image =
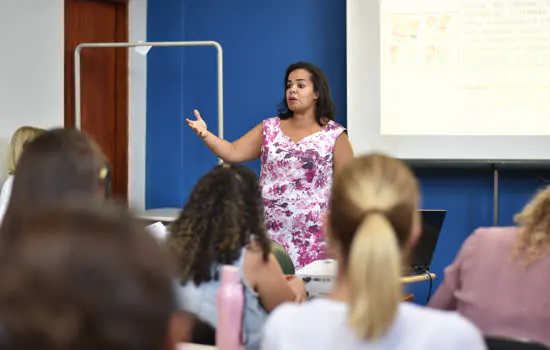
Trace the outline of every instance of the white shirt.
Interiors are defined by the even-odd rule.
[[[1,224],[7,208],[11,194],[13,182],[13,176],[11,175],[5,180],[4,184],[0,193],[0,224]]]
[[[399,306],[394,325],[382,338],[375,342],[358,339],[348,323],[348,304],[320,298],[303,304],[286,304],[279,307],[269,317],[264,329],[262,350],[302,350],[306,349],[325,350],[427,350],[431,349],[460,350],[481,350],[486,348],[482,334],[468,321],[455,313],[424,308],[410,303],[403,303]]]

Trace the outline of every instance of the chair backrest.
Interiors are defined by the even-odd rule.
[[[203,345],[216,346],[216,330],[209,324],[203,321],[194,315],[189,315],[193,320],[193,325],[191,335],[191,343]]]
[[[550,350],[548,347],[540,343],[534,341],[521,339],[501,337],[497,336],[485,336],[485,340],[488,350]]]
[[[271,251],[279,263],[285,275],[295,275],[295,268],[291,258],[287,251],[284,248],[284,247],[277,242],[273,240],[271,242]]]

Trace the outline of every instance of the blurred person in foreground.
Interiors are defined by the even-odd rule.
[[[468,321],[455,313],[430,309],[404,302],[401,278],[403,260],[420,235],[420,218],[417,211],[420,200],[420,193],[417,181],[410,169],[402,161],[380,154],[369,154],[354,159],[345,165],[335,178],[327,221],[327,242],[331,252],[335,254],[338,262],[338,272],[334,289],[328,298],[318,298],[304,304],[285,304],[276,309],[267,321],[263,335],[263,350],[291,350],[314,349],[318,350],[351,349],[419,350],[430,349],[463,350],[483,350],[485,346],[481,333]]]
[[[105,187],[109,170],[107,160],[101,149],[94,140],[83,132],[73,129],[53,129],[43,133],[26,146],[19,160],[17,167],[17,175],[14,180],[10,201],[3,221],[0,227],[0,249],[9,249],[9,244],[16,238],[30,216],[71,199],[77,199],[105,198]]]
[[[548,293],[550,289],[550,186],[537,194],[515,217],[516,226],[479,228],[465,241],[454,262],[446,268],[443,282],[428,305],[434,308],[457,311],[475,324],[487,335],[532,339],[550,346],[550,297]]]
[[[112,350],[148,350],[175,349],[176,343],[188,340],[188,329],[185,316],[177,312],[172,280],[172,270],[164,253],[151,236],[144,231],[124,209],[104,204],[73,204],[50,210],[31,218],[8,253],[9,257],[0,268],[1,283],[0,290],[0,349],[80,350],[91,349]]]
[[[16,130],[10,139],[9,147],[7,157],[7,170],[8,176],[4,183],[0,192],[0,224],[1,224],[10,199],[15,173],[20,156],[28,144],[38,136],[44,132],[44,129],[28,126],[22,126]]]

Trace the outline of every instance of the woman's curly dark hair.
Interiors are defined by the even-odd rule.
[[[233,264],[240,256],[242,248],[249,244],[252,236],[263,252],[263,258],[267,263],[271,248],[265,227],[263,201],[257,176],[253,171],[243,165],[237,164],[222,164],[217,166],[201,178],[193,189],[191,194],[178,219],[169,226],[170,233],[167,240],[168,248],[174,257],[178,268],[179,281],[183,284],[191,280],[196,284],[218,279],[218,275],[214,271],[213,266],[227,264]]]

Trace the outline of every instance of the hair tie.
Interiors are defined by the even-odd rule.
[[[387,211],[382,209],[376,208],[371,208],[373,209],[368,209],[364,211],[363,210],[362,217],[364,219],[373,214],[379,214],[387,218]]]
[[[103,167],[100,171],[99,176],[100,180],[105,180],[107,178],[108,174],[109,171],[107,167]]]

